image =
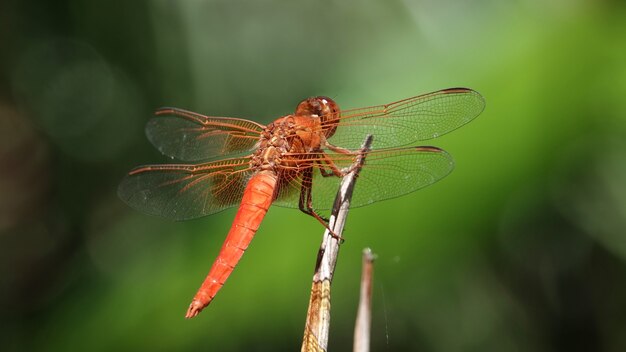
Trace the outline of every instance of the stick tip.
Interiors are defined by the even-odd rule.
[[[362,252],[363,257],[366,261],[371,262],[372,262],[377,258],[376,254],[373,253],[370,248],[364,248]]]

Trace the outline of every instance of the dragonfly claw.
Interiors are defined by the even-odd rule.
[[[337,234],[329,228],[327,228],[331,236],[332,237],[340,243],[338,244],[343,244],[345,242],[345,238]]]

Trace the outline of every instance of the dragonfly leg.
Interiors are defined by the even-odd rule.
[[[333,170],[331,169],[329,169],[329,167],[318,160],[316,160],[316,164],[320,165],[319,166],[319,170],[322,177],[326,177],[337,176]]]
[[[299,209],[306,214],[311,216],[315,218],[319,221],[326,227],[328,223],[328,219],[321,216],[313,209],[312,204],[312,181],[311,183],[313,168],[309,168],[304,171],[303,176],[299,200]]]
[[[322,224],[330,233],[332,237],[343,243],[344,241],[343,237],[336,234],[329,226],[329,219],[325,218],[320,215],[313,209],[312,204],[312,185],[311,181],[313,169],[309,168],[304,172],[299,201],[299,209],[306,214],[312,216]]]
[[[333,145],[327,141],[325,141],[324,144],[327,148],[337,153],[344,154],[354,154],[354,152],[348,149]]]
[[[320,166],[320,172],[323,177],[335,176],[338,177],[343,177],[352,170],[344,170],[340,169],[326,153],[322,152],[319,154],[321,160],[316,161]],[[355,156],[358,154],[351,152],[347,153]],[[322,162],[325,164],[323,166]],[[339,148],[342,149],[344,148]]]
[[[355,162],[349,167],[343,169],[339,169],[332,160],[327,154],[323,153],[322,157],[323,161],[327,164],[335,175],[339,177],[343,177],[348,174],[354,171],[358,167]],[[341,147],[335,146],[325,141],[325,146],[334,151],[338,153],[343,154],[351,155],[355,158],[362,154],[367,153],[368,150],[364,149],[360,149],[356,151],[352,151]],[[321,175],[325,176],[324,171]]]

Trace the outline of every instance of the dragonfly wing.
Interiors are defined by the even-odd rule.
[[[248,181],[255,171],[249,167],[249,157],[228,159],[220,161],[194,165],[171,164],[142,166],[131,171],[122,181],[118,189],[119,197],[132,207],[143,212],[176,220],[184,220],[196,218],[212,214],[236,205],[240,202],[243,192]]]
[[[373,148],[377,149],[401,146],[413,143],[417,141],[435,138],[447,133],[471,121],[483,111],[485,104],[484,98],[477,92],[466,88],[451,88],[406,99],[388,104],[358,109],[347,110],[340,112],[338,118],[327,124],[325,128],[336,128],[335,134],[328,141],[334,145],[350,149],[358,149],[367,134],[374,135]]]
[[[234,118],[206,116],[177,108],[162,108],[156,111],[156,117],[150,120],[146,127],[146,133],[149,140],[163,154],[180,160],[191,161],[208,160],[216,157],[250,152],[255,146],[265,126],[248,120]]]
[[[451,156],[443,150],[435,147],[406,147],[377,150],[373,150],[367,153],[364,165],[359,175],[351,203],[351,207],[358,207],[370,204],[377,201],[398,197],[418,190],[434,183],[448,175],[453,170],[454,164]],[[312,185],[311,191],[312,197],[312,208],[316,210],[326,210],[331,209],[340,183],[342,178],[334,176],[322,176],[323,163],[310,162],[310,165],[316,165],[312,171],[312,177],[308,178],[302,173],[295,177],[290,177],[279,189],[279,195],[274,204],[286,207],[298,208],[302,186]],[[338,168],[345,168],[351,166],[356,156],[341,154],[328,154],[330,158]]]
[[[366,157],[364,166],[360,173],[357,184],[361,191],[355,191],[350,207],[358,207],[370,204],[377,201],[395,198],[418,190],[433,184],[451,173],[454,167],[454,162],[451,156],[443,150],[435,147],[410,147],[386,150],[378,150],[370,152]]]

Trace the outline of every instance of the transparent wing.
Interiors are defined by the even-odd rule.
[[[245,188],[248,181],[255,171],[249,167],[249,156],[195,165],[170,164],[142,166],[134,169],[123,179],[118,189],[119,197],[132,207],[143,212],[176,220],[184,220],[196,218],[212,214],[236,205],[240,202]]]
[[[418,190],[434,183],[443,178],[453,170],[454,164],[450,155],[441,149],[434,147],[406,147],[377,150],[373,150],[367,153],[364,165],[359,175],[351,203],[351,207],[358,207],[370,204],[377,201],[398,197]],[[293,170],[288,169],[283,171],[289,177],[283,177],[275,204],[280,206],[298,208],[300,199],[300,192],[310,185],[313,209],[318,210],[326,210],[331,209],[338,189],[341,178],[336,176],[323,176],[323,172],[329,171],[321,154],[316,158],[300,158],[299,165],[307,165],[313,169],[310,176],[301,172],[296,174]],[[329,159],[339,168],[349,167],[355,160],[355,156],[343,154],[328,154]],[[292,154],[291,157],[298,158],[298,155]]]
[[[207,160],[218,157],[250,152],[257,143],[264,128],[263,125],[247,120],[234,118],[206,116],[177,108],[162,108],[156,111],[156,117],[150,120],[146,127],[146,134],[151,143],[163,154],[180,160],[189,161]]]
[[[331,144],[350,149],[358,149],[367,134],[372,134],[374,138],[372,147],[376,149],[394,147],[405,145],[418,141],[435,138],[451,131],[471,121],[483,111],[485,104],[483,97],[475,91],[465,88],[451,88],[410,98],[384,105],[342,111],[335,120],[325,125],[325,129],[336,128],[336,133],[328,140]]]

